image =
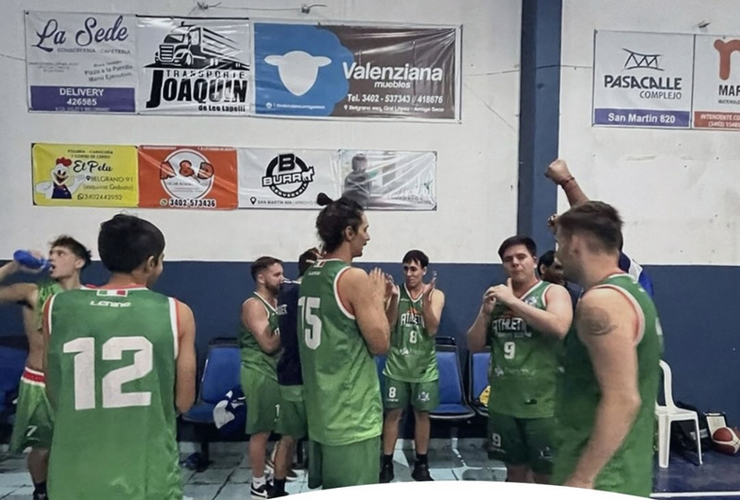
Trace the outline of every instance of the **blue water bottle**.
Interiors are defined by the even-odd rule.
[[[50,266],[49,260],[45,258],[38,258],[30,252],[26,250],[16,250],[13,255],[14,260],[26,268],[34,270],[48,270]]]

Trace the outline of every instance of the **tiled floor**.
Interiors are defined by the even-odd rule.
[[[716,500],[740,499],[740,456],[731,457],[709,452],[704,455],[704,465],[698,466],[685,458],[673,454],[669,469],[656,469],[654,483],[655,497],[685,500]],[[249,483],[251,475],[245,455],[247,443],[215,443],[211,450],[214,463],[205,471],[200,474],[183,468],[186,497],[198,500],[225,500],[249,498]],[[505,480],[505,469],[502,463],[489,460],[483,446],[482,440],[460,440],[454,447],[449,440],[434,440],[429,453],[430,471],[435,480],[458,480],[501,481]],[[7,500],[30,499],[32,489],[24,458],[0,455],[0,499]],[[413,464],[413,451],[399,446],[394,455],[396,481],[411,481],[409,464]],[[294,494],[308,491],[306,473],[298,470],[298,480],[287,484],[288,493]],[[183,457],[193,448],[185,446]]]

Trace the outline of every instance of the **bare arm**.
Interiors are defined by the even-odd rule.
[[[491,321],[491,315],[496,301],[492,292],[494,287],[490,287],[485,293],[483,297],[483,302],[474,322],[467,332],[467,343],[469,352],[482,352],[485,348],[487,331]]]
[[[179,324],[178,339],[179,345],[176,363],[176,385],[175,404],[178,411],[182,413],[187,412],[192,406],[195,401],[196,393],[196,363],[195,340],[195,322],[193,313],[190,307],[183,303],[177,301]]]
[[[514,314],[522,318],[529,326],[538,331],[561,339],[565,337],[570,329],[573,317],[572,304],[568,291],[563,286],[552,284],[546,292],[546,309],[542,310],[526,303],[520,299],[514,297],[507,304]]]
[[[349,312],[355,315],[355,318],[361,333],[372,355],[379,355],[387,353],[390,345],[390,326],[384,310],[385,284],[385,278],[379,269],[374,269],[369,275],[359,268],[350,268],[340,277],[338,285],[340,300],[349,307]]]
[[[17,283],[0,287],[0,303],[26,302],[30,307],[35,307],[36,296],[38,288],[36,284],[30,283]],[[0,283],[4,282],[7,278],[18,271],[20,267],[15,261],[11,261],[0,267]]]
[[[638,386],[637,354],[635,344],[637,336],[637,321],[635,309],[615,290],[597,289],[585,294],[579,304],[576,322],[579,337],[588,349],[595,375],[601,390],[601,398],[596,411],[596,419],[592,433],[573,474],[565,485],[592,485],[597,475],[619,449],[630,430],[641,404]]]
[[[425,328],[429,336],[435,336],[438,330],[441,319],[442,310],[443,310],[445,302],[445,295],[441,290],[433,289],[429,293],[425,293],[423,299],[423,305],[422,312]]]
[[[399,294],[392,294],[388,302],[387,306],[385,310],[386,317],[388,322],[391,327],[395,326],[398,316]]]
[[[569,170],[565,161],[561,159],[557,159],[549,165],[545,175],[562,188],[566,195],[570,206],[573,207],[589,201],[588,197],[586,196]]]
[[[263,303],[256,299],[248,299],[242,306],[242,312],[241,317],[243,325],[251,332],[257,341],[261,349],[268,354],[277,351],[280,346],[280,337],[274,333],[270,326],[268,314]]]

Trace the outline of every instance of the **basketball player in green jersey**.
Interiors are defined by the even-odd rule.
[[[324,207],[318,216],[316,225],[325,255],[307,271],[301,282],[298,306],[299,340],[309,437],[312,443],[309,460],[309,483],[312,488],[321,485],[325,489],[356,485],[378,483],[380,468],[380,437],[382,430],[382,404],[376,365],[372,356],[386,353],[389,345],[390,330],[384,307],[386,283],[383,272],[375,268],[370,274],[350,265],[353,259],[362,255],[364,247],[370,239],[367,219],[358,202],[344,198],[333,201],[322,193],[316,201]]]
[[[101,224],[98,240],[99,257],[111,274],[108,284],[100,288],[84,288],[55,295],[45,304],[44,319],[47,390],[54,417],[54,427],[49,466],[49,497],[58,500],[156,500],[181,500],[182,491],[176,423],[177,411],[186,412],[194,402],[196,363],[194,342],[195,326],[191,309],[175,299],[149,290],[163,270],[164,235],[153,224],[133,216],[120,214]]]
[[[80,287],[80,273],[91,261],[90,251],[70,236],[62,236],[52,242],[49,256],[50,268],[48,279],[43,279],[37,283],[18,283],[7,286],[0,287],[0,302],[20,303],[23,307],[23,322],[29,348],[29,352],[19,389],[14,427],[9,449],[11,453],[20,453],[30,445],[31,449],[28,458],[28,466],[34,485],[34,500],[46,499],[46,483],[48,463],[48,448],[51,443],[52,423],[45,388],[43,369],[43,350],[42,319],[43,305],[48,298],[59,292]],[[40,272],[24,268],[14,260],[0,267],[0,284],[9,276],[21,270],[32,273]],[[37,252],[33,252],[38,258],[42,255]]]
[[[589,201],[572,208],[558,218],[556,225],[557,252],[567,278],[583,286],[585,293],[577,304],[575,325],[564,341],[564,372],[558,394],[558,417],[560,441],[555,463],[554,483],[569,486],[598,489],[632,495],[648,497],[652,490],[654,411],[660,376],[659,362],[662,354],[662,331],[654,303],[635,278],[621,270],[618,263],[622,239],[622,221],[616,210],[604,202]]]
[[[416,459],[411,477],[418,481],[433,481],[429,473],[427,455],[430,433],[429,413],[439,405],[439,378],[434,337],[438,330],[445,299],[444,293],[436,288],[436,276],[427,285],[423,281],[429,262],[428,258],[421,250],[411,250],[403,257],[404,285],[400,288],[389,281],[391,296],[386,312],[389,324],[393,326],[390,349],[383,373],[386,378],[384,400],[386,412],[383,433],[383,460],[380,477],[380,483],[388,483],[394,478],[393,455],[398,435],[399,424],[404,410],[410,405],[414,407]]]
[[[484,351],[487,337],[491,344],[489,423],[493,457],[503,461],[507,468],[507,482],[528,482],[531,473],[535,482],[548,484],[552,470],[552,451],[554,447],[556,380],[560,365],[558,357],[561,342],[571,325],[573,312],[570,296],[564,287],[539,280],[536,275],[536,245],[530,238],[514,236],[504,241],[498,252],[508,279],[506,285],[497,285],[486,290],[478,316],[468,332],[468,347],[471,352]]]
[[[276,307],[280,286],[284,279],[282,262],[276,258],[264,256],[254,261],[251,267],[251,274],[255,284],[255,292],[243,303],[241,313],[242,327],[239,333],[239,342],[241,350],[241,385],[246,398],[247,412],[246,432],[249,436],[249,455],[252,472],[251,494],[253,498],[272,498],[274,494],[273,487],[265,478],[265,456],[267,444],[270,434],[276,427],[280,395],[276,367],[279,358],[280,340]]]

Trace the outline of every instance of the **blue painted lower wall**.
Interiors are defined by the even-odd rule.
[[[740,267],[698,266],[646,266],[655,283],[657,304],[665,334],[666,346],[664,357],[674,370],[674,399],[692,404],[704,411],[725,411],[730,425],[740,425],[740,398],[738,392],[740,377],[740,333],[736,316],[740,302]],[[194,311],[197,323],[197,341],[200,361],[210,339],[221,336],[235,337],[238,329],[240,305],[253,288],[248,263],[202,262],[166,262],[165,271],[156,287],[160,292],[174,296],[190,305]],[[446,293],[447,301],[439,334],[456,337],[461,350],[465,349],[464,335],[477,313],[482,294],[487,286],[502,282],[503,271],[500,265],[467,264],[440,264],[431,266],[438,272],[438,286]],[[19,306],[0,306],[0,336],[19,336],[23,333]],[[84,283],[104,284],[107,274],[97,261],[82,274]],[[393,274],[397,283],[402,281],[399,264],[383,264],[384,269]],[[286,270],[287,277],[296,277],[297,271],[295,263],[287,263]],[[372,264],[359,263],[363,268],[371,269]]]

